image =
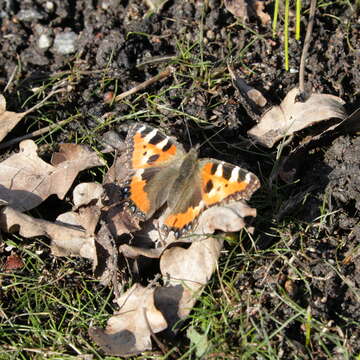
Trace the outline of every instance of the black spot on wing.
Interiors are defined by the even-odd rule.
[[[151,156],[150,156],[147,162],[147,164],[150,164],[156,161],[160,156],[159,154],[155,154]]]
[[[161,149],[166,152],[168,150],[169,150],[172,145],[172,144],[169,140],[164,147]]]
[[[153,128],[149,127],[145,127],[145,129],[141,130],[141,137],[143,138],[151,132],[153,131]]]
[[[210,171],[213,176],[216,172],[218,165],[219,164],[213,163],[211,169],[211,171]]]
[[[155,136],[154,136],[150,139],[149,143],[153,145],[157,145],[158,144],[165,139],[164,135],[160,134],[162,133],[156,132]]]
[[[148,168],[144,169],[144,170],[141,176],[142,180],[144,180],[147,184],[150,183],[150,182],[159,171],[161,169],[157,167],[153,168]]]
[[[213,186],[213,184],[212,180],[209,180],[206,185],[205,188],[205,192],[208,193],[212,190]]]
[[[233,168],[233,167],[230,166],[225,164],[224,166],[223,164],[223,172],[222,176],[227,180],[229,180],[231,176]]]

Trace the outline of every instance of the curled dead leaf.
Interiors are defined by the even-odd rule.
[[[95,203],[101,207],[101,197],[103,192],[103,188],[101,184],[97,183],[79,183],[75,188],[73,192],[73,201],[76,209],[82,206],[88,205],[91,203]]]
[[[189,314],[198,297],[215,269],[222,245],[222,241],[212,238],[208,238],[192,243],[188,250],[180,247],[173,247],[164,251],[160,263],[162,275],[169,281],[165,286],[153,288],[145,288],[139,284],[135,285],[117,300],[121,310],[109,319],[106,329],[91,328],[89,332],[94,341],[108,354],[122,356],[129,356],[151,349],[151,334],[167,329],[171,330],[178,322]]]
[[[117,300],[121,310],[109,319],[105,330],[97,328],[90,328],[89,333],[95,342],[99,344],[108,355],[129,356],[135,354],[151,349],[151,332],[157,333],[167,328],[167,323],[163,315],[156,307],[154,301],[154,296],[155,288],[145,288],[139,284],[135,284]]]
[[[28,112],[17,113],[15,112],[6,111],[6,100],[3,95],[0,94],[0,141],[2,141],[5,137],[19,122]]]
[[[52,194],[56,194],[62,200],[79,172],[91,167],[103,165],[103,161],[99,158],[95,152],[91,151],[84,146],[72,144],[65,144],[61,145],[59,155],[56,155],[57,161],[54,162],[55,166],[47,163],[37,156],[37,145],[31,140],[26,140],[20,143],[20,153],[14,154],[4,161],[0,163],[0,198],[7,202],[12,207],[20,211],[27,211],[37,206]],[[60,157],[63,161],[58,161]]]
[[[148,249],[127,245],[120,246],[120,252],[124,255],[133,258],[140,256],[155,258],[160,257],[160,270],[165,282],[165,286],[153,288],[144,288],[137,284],[117,301],[121,307],[125,298],[131,297],[130,302],[111,318],[106,329],[91,329],[90,333],[94,341],[98,343],[107,354],[123,356],[133,355],[151,349],[150,335],[168,328],[170,331],[182,319],[188,316],[197,299],[216,268],[223,242],[208,235],[216,230],[229,231],[237,231],[245,226],[244,217],[251,216],[256,216],[256,210],[247,206],[245,202],[239,201],[221,206],[214,207],[205,211],[200,218],[197,229],[197,236],[190,237],[192,242],[187,249],[180,246],[185,244],[174,238],[166,240],[168,248]],[[153,229],[147,234],[154,239],[160,234]],[[148,321],[144,317],[144,311],[147,315]]]
[[[38,236],[46,236],[52,240],[51,247],[54,254],[58,256],[79,255],[86,258],[93,259],[95,258],[94,238],[90,236],[88,238],[85,232],[70,226],[66,226],[40,219],[36,219],[20,212],[8,206],[4,206],[0,211],[0,226],[3,231],[10,232],[19,232],[19,234],[27,238]]]
[[[263,115],[259,123],[247,132],[248,134],[261,144],[267,147],[271,148],[277,141],[298,131],[321,121],[335,118],[344,119],[346,115],[345,111],[343,107],[344,101],[338,97],[326,94],[311,94],[309,98],[304,102],[297,101],[296,99],[299,92],[299,88],[293,88],[286,96],[279,106],[275,106]]]

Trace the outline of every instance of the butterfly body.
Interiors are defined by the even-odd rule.
[[[127,200],[126,205],[141,222],[150,219],[156,211],[165,206],[164,212],[162,216],[162,228],[165,232],[174,231],[175,236],[178,237],[190,231],[201,213],[207,208],[231,200],[249,199],[252,194],[260,185],[255,175],[235,165],[213,159],[198,159],[197,149],[193,148],[187,153],[180,144],[156,129],[144,124],[136,124],[129,131],[126,141],[127,148],[126,163],[129,170],[129,174],[122,184],[123,193]]]

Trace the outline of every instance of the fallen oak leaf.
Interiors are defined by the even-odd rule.
[[[72,227],[50,222],[42,219],[37,219],[22,213],[8,206],[2,206],[0,213],[0,226],[2,230],[10,233],[17,232],[22,236],[28,238],[39,236],[45,236],[51,239],[51,248],[54,255],[59,256],[67,256],[71,255],[76,256],[80,256],[91,259],[95,258],[94,236],[87,236],[84,230],[76,229],[73,225]]]
[[[192,242],[188,249],[181,248],[178,238],[171,243],[167,242],[168,247],[164,249],[146,249],[128,245],[122,245],[119,250],[125,255],[134,258],[139,256],[160,257],[160,269],[166,285],[154,289],[144,288],[136,283],[131,290],[136,291],[136,303],[132,303],[132,308],[123,308],[116,314],[108,320],[108,324],[105,330],[94,328],[89,330],[91,337],[109,355],[127,356],[134,355],[151,348],[150,336],[152,332],[156,333],[166,329],[171,330],[182,319],[188,316],[191,310],[216,268],[223,241],[204,234],[191,237]],[[225,230],[237,231],[244,227],[245,223],[243,217],[256,215],[256,210],[249,207],[242,200],[221,206],[208,209],[200,216],[198,229],[210,233],[218,229]],[[118,300],[120,307],[124,298],[131,295],[130,290]],[[146,312],[148,319],[148,326],[145,326],[144,316],[141,311]],[[155,235],[155,230],[150,230],[151,236]]]
[[[101,212],[101,200],[103,189],[101,185],[96,183],[81,183],[75,187],[73,193],[74,211],[66,212],[57,217],[57,222],[65,225],[74,227],[85,231],[86,237],[95,239],[91,247],[87,248],[87,254],[83,251],[82,256],[91,258],[93,261],[93,269],[94,275],[98,278],[103,285],[108,285],[111,280],[117,288],[116,274],[118,270],[118,254],[113,237],[106,224],[101,222],[100,230],[96,232],[99,223]]]
[[[144,257],[156,259],[160,258],[161,254],[164,250],[161,248],[148,248],[150,249],[140,247],[132,246],[131,246],[127,244],[121,244],[119,248],[120,253],[125,257],[128,258],[134,259],[140,256],[144,256]]]
[[[151,332],[157,333],[167,328],[167,323],[163,315],[156,307],[154,301],[154,296],[155,288],[144,287],[139,284],[135,284],[117,300],[121,310],[109,319],[105,330],[98,328],[89,328],[89,334],[96,343],[101,346],[107,355],[130,356],[151,349]],[[150,323],[151,329],[149,328]]]
[[[92,151],[86,146],[75,144],[65,143],[59,145],[59,151],[53,154],[51,162],[52,164],[57,170],[52,177],[54,190],[60,199],[63,199],[69,188],[72,184],[79,172],[89,168],[105,165],[105,162],[100,158],[96,152]],[[60,174],[63,176],[56,176]]]
[[[0,163],[0,198],[19,211],[27,211],[37,206],[49,196],[55,194],[62,200],[78,173],[83,170],[91,167],[103,165],[103,161],[95,153],[80,145],[70,144],[64,144],[60,145],[60,151],[55,156],[54,165],[50,165],[37,156],[37,145],[31,140],[26,140],[20,143],[20,149],[19,153],[14,154],[4,161]]]
[[[263,115],[259,123],[248,131],[248,134],[258,142],[266,147],[271,148],[277,141],[298,131],[324,120],[328,120],[332,118],[344,119],[347,116],[343,107],[344,101],[338,97],[327,94],[311,94],[308,99],[304,102],[297,101],[297,97],[299,93],[299,89],[294,87],[286,96],[279,106],[275,106]]]
[[[12,112],[6,110],[6,100],[4,96],[0,93],[0,141],[2,141],[9,132],[19,123],[22,118],[37,109],[41,107],[49,98],[55,94],[63,91],[63,89],[60,89],[53,91],[46,96],[42,101],[26,111],[21,113]]]
[[[165,250],[160,263],[163,276],[171,280],[167,286],[151,288],[136,284],[117,300],[120,310],[109,319],[105,330],[98,328],[90,328],[89,333],[92,338],[108,355],[127,356],[135,355],[152,348],[151,343],[151,334],[160,332],[168,328],[170,330],[180,320],[185,318],[190,312],[198,297],[215,269],[222,245],[222,241],[214,238],[209,238],[192,243],[189,249],[183,249],[179,247],[175,247]]]
[[[126,165],[126,154],[124,151],[121,156],[116,157],[115,161],[109,169],[104,178],[103,183],[104,192],[106,196],[104,200],[104,211],[106,220],[110,230],[114,236],[118,236],[136,231],[140,229],[139,223],[130,212],[124,210],[123,201],[123,195],[121,187],[119,185],[123,179],[127,177],[129,173],[129,170]]]
[[[360,131],[360,107],[339,123],[336,124],[328,128],[324,131],[314,136],[309,137],[289,153],[282,161],[279,168],[278,173],[274,173],[274,176],[279,176],[285,183],[292,183],[299,174],[299,171],[307,159],[306,154],[313,149],[321,146],[324,142],[328,143],[342,134],[354,133]]]
[[[0,141],[4,139],[5,137],[18,123],[27,113],[25,112],[21,113],[11,112],[6,110],[6,100],[4,96],[0,94],[0,125],[1,123],[0,130]]]
[[[216,268],[218,259],[223,245],[223,241],[212,237],[204,236],[200,239],[193,242],[188,249],[175,246],[165,250],[160,259],[160,269],[163,276],[168,279],[170,286],[181,286],[184,290],[177,306],[177,312],[179,319],[183,319],[189,314],[202,291],[210,279]],[[177,323],[178,319],[166,317],[171,327]],[[174,311],[174,309],[167,309],[167,311]]]

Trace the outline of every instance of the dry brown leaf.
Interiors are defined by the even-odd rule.
[[[247,9],[248,5],[246,1],[244,0],[224,0],[224,4],[227,10],[233,14],[235,16],[240,18],[244,20],[248,20],[248,11]]]
[[[264,1],[262,0],[252,0],[250,3],[251,8],[252,10],[260,20],[263,26],[269,23],[271,19],[270,15],[264,11],[265,7]]]
[[[6,111],[6,100],[2,94],[0,94],[0,141],[2,141],[5,137],[19,122],[22,118],[35,110],[40,108],[49,98],[58,93],[63,91],[63,89],[58,89],[49,93],[44,99],[34,106],[24,112],[20,113]]]
[[[329,127],[324,131],[314,136],[309,137],[289,153],[283,160],[280,165],[278,173],[274,173],[274,176],[279,176],[285,183],[292,183],[299,174],[299,170],[305,163],[307,158],[306,154],[313,149],[316,148],[327,138],[326,142],[331,142],[333,139],[341,134],[346,134],[360,131],[360,107],[339,123]]]
[[[118,270],[118,251],[113,237],[106,224],[102,224],[100,229],[96,236],[95,244],[96,250],[96,258],[94,259],[93,268],[95,276],[100,279],[100,282],[104,285],[108,285],[112,280],[114,287],[118,287],[116,275]],[[119,289],[115,289],[115,295],[118,290]]]
[[[83,230],[86,234],[90,236],[94,235],[97,224],[99,220],[100,214],[100,209],[96,206],[91,206],[87,207],[83,207],[78,210],[78,212],[73,211],[64,213],[58,216],[56,220],[57,223],[66,225],[67,226],[72,226],[75,228]]]
[[[20,212],[8,206],[4,206],[0,212],[0,225],[2,230],[8,232],[19,232],[19,234],[27,238],[38,236],[46,236],[52,240],[51,247],[54,254],[58,256],[70,256],[68,255],[80,256],[91,259],[95,259],[95,254],[94,237],[86,235],[85,231],[77,229],[73,226],[67,226],[40,219],[36,219]]]
[[[18,113],[14,112],[6,111],[6,100],[3,95],[0,94],[0,141],[2,141],[5,137],[18,123],[24,116],[28,114],[28,112]]]
[[[26,140],[20,143],[20,152],[11,156],[0,164],[0,198],[4,200],[12,207],[20,211],[24,211],[29,210],[37,206],[49,196],[55,194],[62,200],[78,173],[83,170],[91,167],[103,165],[97,154],[80,145],[68,144],[64,144],[60,146],[60,152],[55,154],[56,161],[54,162],[55,166],[48,164],[38,157],[37,152],[37,145],[31,140]]]
[[[170,329],[189,314],[199,295],[215,270],[222,245],[222,241],[212,238],[205,238],[191,244],[190,248],[173,247],[164,251],[160,264],[162,274],[168,281],[167,286],[152,288],[145,288],[140,285],[136,284],[116,301],[122,309],[109,319],[106,329],[91,328],[89,332],[94,341],[98,343],[108,355],[129,356],[151,349],[151,334]]]
[[[312,94],[305,102],[295,101],[299,92],[299,88],[293,88],[287,95],[280,105],[272,108],[263,115],[259,123],[247,132],[248,134],[261,144],[270,148],[278,141],[284,137],[291,135],[295,132],[310,126],[321,121],[335,118],[344,119],[346,115],[343,106],[344,102],[338,97],[326,94]]]
[[[75,208],[74,209],[87,205],[91,204],[95,204],[101,207],[101,199],[103,192],[103,188],[101,184],[97,183],[80,183],[74,188],[73,195],[73,200]]]
[[[91,251],[93,263],[93,270],[95,275],[103,285],[108,285],[113,280],[118,268],[118,254],[113,237],[106,224],[102,223],[99,231],[96,234],[96,229],[99,223],[101,212],[101,208],[97,205],[101,203],[102,187],[100,184],[92,183],[84,183],[78,185],[73,192],[73,197],[76,211],[73,211],[62,214],[57,218],[57,222],[68,226],[72,226],[84,230],[86,238],[93,238],[94,242],[92,243],[93,247]]]
[[[137,298],[131,304],[132,308],[122,308],[120,312],[109,319],[108,325],[105,331],[100,329],[91,329],[90,333],[92,337],[102,348],[108,354],[123,356],[132,355],[151,349],[150,336],[152,332],[156,333],[167,328],[171,331],[179,320],[183,319],[189,314],[197,299],[216,268],[223,242],[205,234],[212,233],[216,230],[231,231],[238,231],[245,226],[243,218],[247,216],[256,216],[256,210],[249,207],[242,200],[221,206],[210,208],[203,213],[199,220],[197,230],[201,230],[201,234],[190,237],[191,245],[186,249],[179,246],[183,244],[176,238],[166,239],[167,245],[172,244],[168,248],[150,249],[126,245],[120,246],[120,252],[125,256],[133,258],[140,256],[155,258],[160,257],[160,270],[167,285],[154,289],[144,288],[139,285],[133,286]],[[160,236],[158,232],[151,230],[148,235],[153,237]],[[120,298],[120,306],[126,296],[134,296],[127,293]],[[148,315],[148,325],[144,319],[144,311]]]
[[[248,15],[258,17],[263,25],[266,25],[271,19],[270,15],[263,11],[265,7],[264,1],[258,0],[224,0],[224,4],[227,10],[235,16],[241,18],[242,20],[246,20],[250,17]]]
[[[121,310],[108,320],[107,328],[104,330],[97,328],[90,328],[89,333],[95,342],[99,344],[108,355],[129,356],[135,354],[151,349],[151,332],[157,333],[167,328],[167,323],[163,315],[156,307],[154,301],[154,288],[146,288],[138,284],[134,284],[133,287],[120,297],[117,301]]]
[[[120,252],[124,257],[134,259],[140,256],[144,256],[144,257],[156,259],[159,258],[163,250],[163,248],[146,248],[131,246],[127,244],[122,244],[124,245],[120,245],[119,250]]]
[[[180,247],[172,247],[165,250],[160,260],[160,266],[161,272],[165,277],[169,279],[169,284],[173,286],[180,285],[184,288],[183,294],[178,305],[178,312],[179,318],[184,318],[189,314],[198,297],[210,278],[216,268],[222,245],[222,241],[211,237],[209,238],[204,237],[200,240],[194,241],[188,249],[184,249]]]
[[[110,230],[114,236],[118,236],[137,231],[141,228],[136,218],[128,210],[124,210],[122,203],[123,201],[121,188],[119,185],[124,178],[128,177],[129,171],[128,167],[126,165],[126,155],[124,151],[122,155],[117,157],[105,176],[103,183],[104,193],[107,195],[103,205],[107,206],[107,211],[104,211],[106,220]]]
[[[6,262],[3,269],[6,272],[8,272],[22,268],[25,265],[23,261],[19,255],[15,254],[12,254],[7,257]]]

